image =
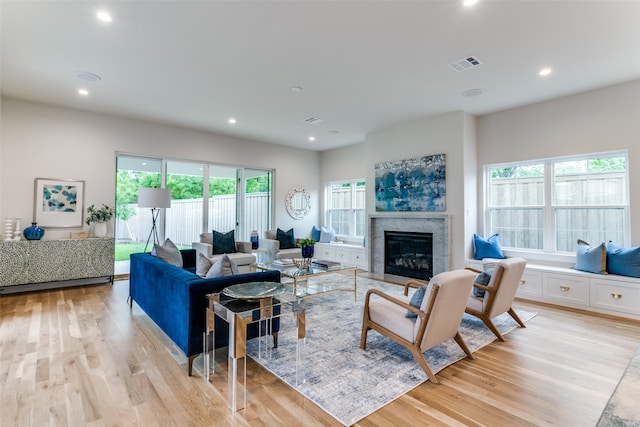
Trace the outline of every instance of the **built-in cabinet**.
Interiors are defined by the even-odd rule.
[[[0,241],[0,294],[14,292],[22,290],[41,289],[68,285],[75,281],[79,284],[95,281],[112,281],[114,272],[114,258],[115,238],[90,238],[82,239]],[[47,286],[37,286],[42,284]]]
[[[619,316],[640,319],[640,279],[616,275],[602,275],[579,271],[571,269],[538,265],[527,265],[520,285],[516,295],[519,298],[550,303],[562,306],[577,308]],[[467,266],[479,270],[483,269],[482,261],[474,260],[467,260]]]
[[[346,244],[315,243],[314,258],[333,261],[355,266],[365,270],[368,270],[368,265],[365,248],[362,246]]]

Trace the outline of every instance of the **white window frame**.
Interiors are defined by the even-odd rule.
[[[536,259],[561,262],[571,260],[575,257],[574,253],[556,251],[556,233],[555,212],[557,208],[579,208],[583,207],[612,208],[620,208],[624,210],[624,241],[619,243],[625,246],[629,246],[631,233],[630,222],[629,171],[629,158],[627,150],[614,151],[524,161],[483,165],[483,186],[484,190],[483,207],[483,222],[486,236],[494,234],[491,227],[491,169],[524,166],[535,164],[544,164],[544,194],[543,217],[543,249],[510,248],[503,245],[504,253],[509,256],[524,256]],[[553,170],[553,164],[559,162],[591,160],[606,157],[624,157],[626,161],[625,177],[626,181],[624,199],[624,205],[591,205],[571,206],[555,205],[555,178]],[[588,242],[592,244],[598,244],[602,242]]]
[[[331,220],[331,214],[332,210],[338,210],[342,211],[345,209],[333,209],[331,205],[330,187],[334,185],[351,184],[351,202],[348,215],[349,219],[349,228],[352,233],[348,234],[336,234],[340,237],[353,238],[364,238],[364,235],[355,235],[356,225],[356,211],[364,211],[366,217],[366,199],[362,209],[356,209],[354,208],[356,196],[356,192],[357,184],[361,182],[365,182],[365,198],[366,196],[366,180],[363,178],[352,179],[327,182],[325,189],[325,224],[330,227],[332,227]],[[366,233],[366,223],[365,225],[365,235]]]

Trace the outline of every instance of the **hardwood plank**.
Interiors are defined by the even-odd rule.
[[[207,383],[202,376],[201,358],[196,359],[194,377],[186,376],[186,358],[139,308],[130,309],[127,304],[128,282],[120,281],[116,283],[0,296],[0,425],[41,426],[130,426],[138,425],[189,426],[339,426],[335,419],[251,359],[247,361],[249,401],[245,410],[232,414],[227,408],[226,353],[217,351],[215,363],[216,375]],[[588,313],[517,301],[516,308],[539,312],[527,325],[506,335],[506,342],[494,342],[475,353],[476,360],[464,359],[438,373],[440,384],[426,382],[357,423],[361,426],[411,425],[416,426],[529,426],[536,425],[579,426],[594,425],[640,342],[640,322],[594,315]]]

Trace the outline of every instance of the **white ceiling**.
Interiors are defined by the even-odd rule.
[[[320,151],[364,141],[367,132],[427,116],[460,110],[480,115],[640,78],[640,1],[603,1],[481,0],[473,7],[462,7],[462,0],[416,1],[12,1],[1,0],[1,87],[3,96],[164,123]],[[476,55],[484,64],[460,73],[452,70],[446,64],[470,55]],[[75,77],[78,70],[98,74],[102,81],[88,82]],[[99,8],[112,13],[113,21],[107,24],[94,18]],[[466,97],[461,94],[468,89],[484,89],[482,96]],[[553,73],[545,78],[537,75],[542,67],[552,67]],[[91,94],[82,98],[75,92],[84,86]],[[312,125],[303,121],[311,116],[324,120]],[[226,121],[233,116],[239,122],[232,127]],[[295,85],[304,88],[300,93],[290,91]],[[307,141],[314,134],[316,142]]]

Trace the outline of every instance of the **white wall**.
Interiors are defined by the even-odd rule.
[[[326,219],[323,214],[326,210],[326,192],[324,191],[328,182],[365,178],[366,174],[366,170],[364,158],[365,149],[364,142],[346,147],[325,151],[321,153],[320,167],[321,171],[320,176],[320,184],[322,188],[322,193],[320,199],[320,211],[321,213],[319,226],[324,226]]]
[[[446,211],[436,213],[449,214],[451,229],[451,268],[462,268],[471,246],[471,239],[465,239],[464,220],[465,204],[465,184],[476,186],[472,176],[465,173],[465,147],[474,143],[474,136],[465,136],[465,131],[473,131],[473,118],[464,112],[455,112],[426,118],[376,131],[367,135],[365,145],[367,192],[367,214],[375,214],[374,177],[374,168],[376,163],[445,153],[446,157]]]
[[[483,116],[478,119],[478,172],[482,174],[482,166],[486,164],[537,159],[559,156],[590,153],[622,149],[627,149],[629,154],[629,168],[631,223],[631,242],[633,246],[640,245],[640,79],[622,84]],[[481,217],[478,229],[483,230]],[[483,201],[480,197],[478,211]]]
[[[170,126],[4,98],[1,105],[0,188],[0,218],[21,217],[24,224],[30,222],[33,216],[34,179],[38,177],[85,180],[85,206],[104,203],[114,207],[115,183],[115,153],[120,152],[150,156],[211,162],[250,167],[275,169],[275,225],[284,229],[294,227],[296,236],[310,236],[312,225],[318,223],[319,172],[320,156],[317,152],[292,148]],[[297,184],[310,190],[313,205],[311,214],[301,221],[293,219],[287,214],[284,203],[287,192]],[[69,236],[69,229],[47,229],[44,238],[64,238]]]

